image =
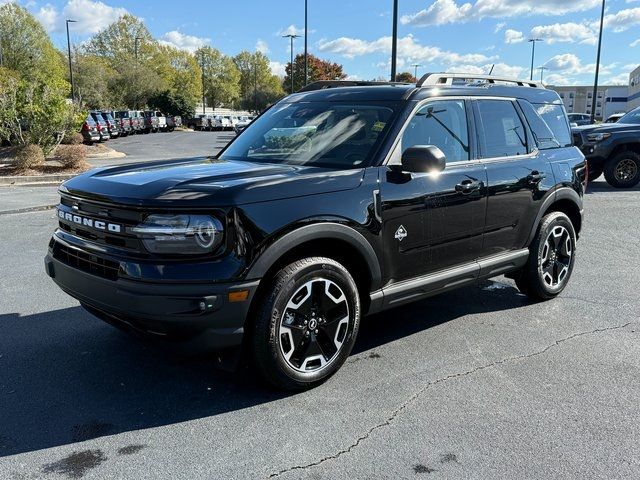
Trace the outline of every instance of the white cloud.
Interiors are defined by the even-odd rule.
[[[515,30],[511,29],[507,29],[504,34],[504,40],[506,44],[520,43],[524,41],[524,36],[522,32]]]
[[[503,18],[530,14],[534,13],[538,15],[563,15],[568,13],[588,10],[600,4],[602,0],[476,0],[475,4],[471,2],[459,3],[455,0],[435,0],[430,6],[413,14],[401,16],[401,23],[417,26],[440,25],[451,23],[461,23],[484,18]]]
[[[274,61],[270,61],[269,64],[272,74],[273,74],[279,77],[283,77],[287,74],[285,70],[286,64],[280,62]]]
[[[190,35],[184,34],[176,30],[173,30],[162,35],[159,40],[160,44],[171,46],[175,48],[193,53],[199,48],[211,42],[210,38],[203,38]]]
[[[569,42],[573,43],[577,42],[589,44],[595,44],[597,40],[597,31],[587,24],[569,22],[569,23],[535,26],[531,31],[532,37],[544,39],[547,43],[551,44],[559,42]]]
[[[62,10],[62,12],[58,12],[54,6],[48,4],[43,7],[35,14],[37,18],[49,32],[58,31],[63,31],[65,28],[65,19],[71,19],[77,21],[71,27],[75,33],[86,34],[95,34],[129,12],[123,7],[111,7],[99,1],[85,0],[69,0]]]
[[[543,65],[551,72],[557,72],[566,75],[591,75],[595,73],[595,63],[583,65],[580,59],[574,54],[567,53],[556,55],[549,60]],[[606,65],[600,65],[600,74],[604,76],[612,74],[612,70],[619,66],[617,63],[613,63]]]
[[[617,75],[604,78],[603,79],[603,84],[612,85],[628,85],[629,83],[629,73],[622,73]]]
[[[268,45],[264,40],[258,39],[255,46],[255,50],[264,54],[266,54],[270,52]]]
[[[638,39],[629,44],[630,47],[635,47],[639,45],[640,45],[640,39]]]
[[[614,14],[607,14],[604,18],[604,24],[605,28],[612,28],[614,32],[621,32],[640,24],[640,8],[634,8],[622,10]]]
[[[398,62],[407,60],[410,64],[416,61],[427,63],[464,64],[483,65],[495,58],[480,54],[461,54],[443,50],[438,47],[422,45],[415,40],[411,34],[398,39]],[[385,36],[372,41],[346,37],[342,37],[334,40],[319,40],[318,45],[319,51],[339,54],[347,58],[352,58],[369,54],[380,53],[391,54],[391,36]]]
[[[501,31],[506,25],[506,23],[504,22],[497,23],[493,33],[497,33]]]
[[[304,28],[299,28],[292,24],[278,32],[277,35],[281,36],[288,35],[300,35],[300,36],[304,35]]]

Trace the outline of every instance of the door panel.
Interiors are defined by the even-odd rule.
[[[475,260],[480,255],[482,248],[482,238],[486,213],[486,188],[487,180],[485,167],[476,161],[449,165],[441,174],[430,174],[402,173],[382,166],[380,172],[386,271],[392,281],[403,280]],[[478,188],[468,187],[469,182],[477,182]],[[404,230],[406,237],[400,238],[399,229]]]

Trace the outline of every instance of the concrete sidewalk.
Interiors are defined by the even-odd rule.
[[[57,185],[32,186],[0,186],[0,216],[8,214],[49,209],[53,208],[59,201],[59,196],[57,192]]]

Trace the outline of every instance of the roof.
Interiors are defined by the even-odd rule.
[[[319,102],[332,101],[342,102],[375,101],[415,101],[437,96],[487,96],[517,98],[523,99],[535,104],[562,104],[559,96],[555,91],[542,88],[514,86],[499,84],[486,84],[435,86],[431,85],[418,88],[413,85],[397,85],[390,85],[354,86],[335,87],[296,93],[285,98],[283,102],[315,101]]]

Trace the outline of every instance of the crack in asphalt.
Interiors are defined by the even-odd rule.
[[[346,448],[335,453],[308,464],[302,465],[296,465],[271,474],[266,478],[274,478],[296,470],[302,470],[320,465],[326,461],[336,459],[358,447],[362,441],[366,440],[373,432],[390,425],[397,417],[430,388],[438,384],[443,383],[449,380],[467,376],[494,367],[504,364],[543,355],[553,348],[557,347],[566,342],[579,337],[616,330],[623,329],[635,322],[628,322],[624,324],[610,327],[597,328],[589,331],[579,332],[558,340],[542,349],[532,353],[508,357],[462,372],[451,374],[441,378],[431,381],[426,384],[390,414],[384,421],[373,426],[364,434],[358,437],[355,442],[350,445]]]

